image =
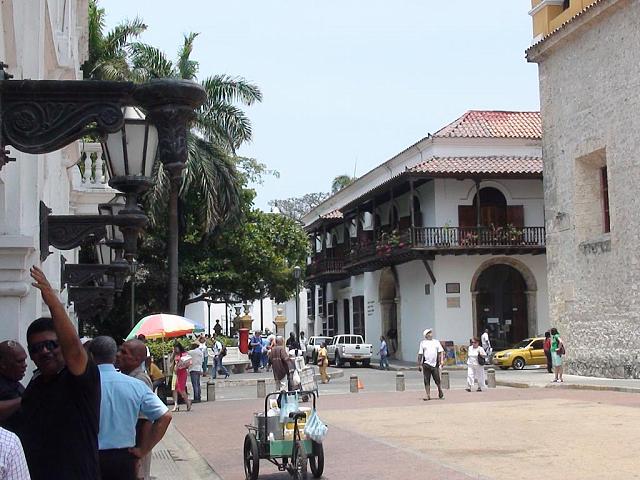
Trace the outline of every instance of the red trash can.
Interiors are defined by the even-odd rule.
[[[241,353],[246,354],[248,353],[249,341],[249,329],[245,328],[241,328],[240,330],[239,328],[239,349]]]

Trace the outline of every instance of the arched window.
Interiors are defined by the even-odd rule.
[[[414,215],[413,222],[414,226],[419,227],[423,226],[422,225],[422,217],[421,206],[419,198],[415,195],[413,198],[413,209]]]
[[[500,190],[492,187],[488,187],[480,189],[480,210],[481,226],[504,226],[507,222],[507,203],[506,199]],[[473,200],[474,211],[477,207],[478,203],[477,193]]]

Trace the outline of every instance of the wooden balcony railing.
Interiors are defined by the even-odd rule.
[[[438,248],[461,247],[465,248],[482,247],[518,247],[545,246],[545,227],[524,227],[520,228],[509,226],[503,227],[413,227],[412,247],[433,247]]]
[[[307,265],[307,276],[313,276],[323,274],[333,274],[338,275],[346,273],[344,266],[345,262],[344,258],[328,258],[322,259],[313,260],[311,264]]]

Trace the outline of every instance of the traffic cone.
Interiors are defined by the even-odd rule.
[[[359,390],[365,389],[364,388],[364,386],[361,380],[359,378],[358,381],[357,386]]]

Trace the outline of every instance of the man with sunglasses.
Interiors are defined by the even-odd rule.
[[[56,293],[41,270],[35,266],[31,268],[32,285],[41,291],[43,300],[50,310],[51,318],[40,318],[31,323],[27,330],[27,342],[29,355],[38,369],[38,375],[33,378],[25,390],[20,411],[8,420],[8,428],[17,433],[23,445],[32,480],[71,479],[93,480],[100,478],[98,455],[98,438],[100,395],[100,381],[98,368],[89,358],[76,331]]]

